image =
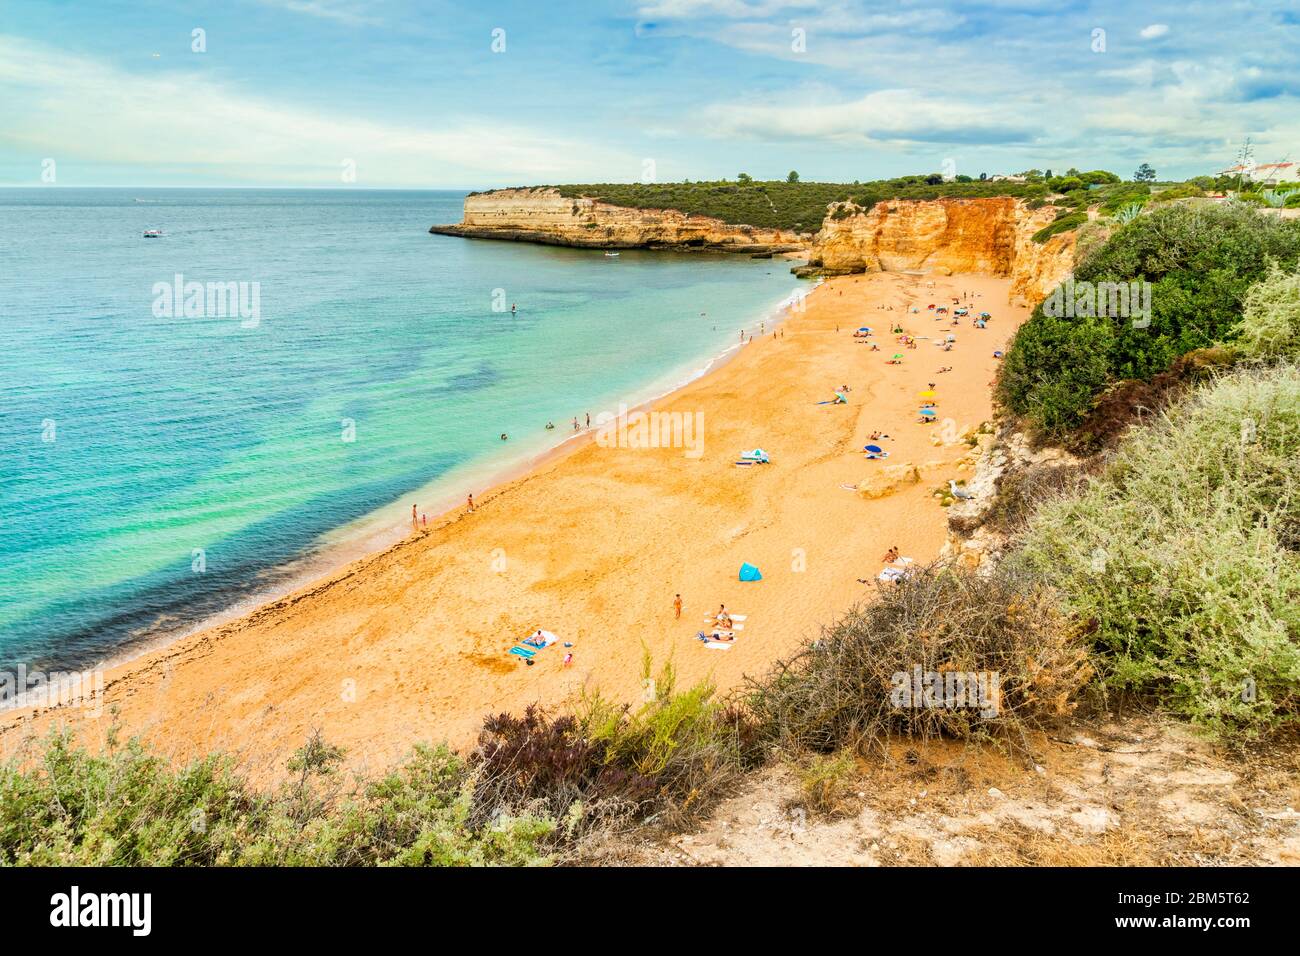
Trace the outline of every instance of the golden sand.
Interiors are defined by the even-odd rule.
[[[478,511],[451,513],[423,532],[231,622],[197,633],[109,670],[102,716],[71,710],[3,716],[0,746],[9,751],[56,721],[71,723],[92,744],[102,739],[115,708],[124,735],[139,734],[178,758],[216,748],[243,754],[253,764],[273,769],[315,729],[348,751],[352,766],[375,770],[401,757],[416,741],[470,743],[485,713],[520,710],[531,701],[557,706],[586,687],[629,702],[639,699],[643,653],[675,664],[682,685],[709,676],[724,690],[755,674],[875,589],[857,581],[875,578],[891,545],[919,563],[935,559],[946,537],[945,513],[932,491],[961,474],[956,463],[971,450],[961,441],[935,445],[936,427],[918,423],[919,393],[935,382],[938,421],[972,429],[989,418],[995,349],[1003,349],[1028,310],[1007,305],[1009,280],[974,276],[930,277],[879,274],[831,280],[809,296],[805,310],[789,317],[779,337],[757,337],[726,365],[653,405],[655,411],[704,415],[703,453],[691,458],[680,448],[617,448],[581,441],[517,479],[476,497]],[[925,311],[965,291],[976,292],[972,310],[993,313],[988,330],[976,330],[963,318],[950,353],[932,344],[950,329]],[[920,482],[874,500],[847,489],[884,466],[931,463]],[[747,617],[732,648],[710,651],[694,636],[720,604]],[[540,627],[574,645],[548,647],[528,667],[507,650]],[[887,461],[865,461],[861,449],[875,429],[889,434]],[[759,446],[771,454],[771,464],[737,468],[739,452]],[[915,350],[895,345],[892,322],[921,338]],[[880,352],[851,338],[861,325],[873,326]],[[737,581],[744,560],[762,569],[761,583]],[[848,384],[848,405],[817,405]],[[674,619],[674,594],[685,602],[681,620]],[[897,351],[903,364],[885,363]]]

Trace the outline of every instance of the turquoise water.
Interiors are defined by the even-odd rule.
[[[463,193],[266,190],[50,189],[0,189],[0,666],[21,661],[33,666],[86,664],[137,640],[191,625],[259,594],[369,517],[392,529],[404,526],[415,491],[424,509],[477,487],[467,482],[536,454],[572,432],[571,418],[650,397],[696,374],[796,288],[784,262],[632,251],[610,259],[597,252],[430,236],[429,224],[459,221]],[[246,319],[201,301],[198,315],[167,314],[176,274],[201,283],[245,283]],[[145,229],[163,229],[162,239],[142,239]]]

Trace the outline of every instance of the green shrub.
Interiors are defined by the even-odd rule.
[[[473,777],[467,764],[445,748],[417,748],[412,758],[375,783],[344,782],[336,771],[342,752],[314,738],[289,762],[293,776],[272,791],[259,791],[238,772],[231,758],[217,754],[176,768],[135,740],[93,755],[64,734],[54,734],[31,766],[11,760],[0,767],[0,864],[82,866],[289,865],[511,865],[546,862],[548,849],[556,844],[557,823],[526,813],[502,816],[476,827],[473,822]]]
[[[1130,433],[1109,469],[1078,498],[1046,504],[1035,517],[1011,565],[1053,583],[1076,618],[1087,623],[1103,656],[1103,688],[1150,692],[1171,709],[1215,731],[1251,733],[1296,722],[1300,688],[1300,373],[1294,365],[1228,376],[1169,409],[1158,424]]]
[[[1242,322],[1234,329],[1239,349],[1246,357],[1267,360],[1300,358],[1300,267],[1289,273],[1274,263],[1265,277],[1250,287],[1246,295]]]
[[[1126,316],[1092,319],[1068,319],[1046,315],[1041,303],[1013,339],[1000,375],[997,392],[1000,403],[1050,440],[1061,441],[1088,416],[1096,398],[1109,383],[1123,379],[1148,379],[1165,370],[1180,356],[1235,336],[1247,289],[1265,274],[1272,259],[1288,267],[1300,260],[1300,222],[1282,220],[1236,204],[1209,206],[1168,205],[1113,231],[1105,243],[1091,246],[1075,268],[1074,279],[1093,283],[1145,281],[1151,282],[1151,322],[1139,328]]]
[[[728,223],[811,232],[821,229],[830,204],[851,199],[867,211],[877,202],[893,199],[980,198],[1006,196],[1030,199],[1043,197],[1047,192],[1046,185],[983,181],[957,182],[928,182],[926,176],[907,176],[893,179],[850,184],[778,181],[667,183],[635,183],[573,184],[553,186],[566,198],[588,197],[628,208],[668,208],[692,215],[715,217]]]
[[[1038,431],[1059,438],[1079,425],[1111,374],[1110,354],[1115,334],[1114,324],[1103,318],[1077,319],[1060,318],[1044,315],[1041,304],[1018,331],[1004,358],[997,381],[997,395],[1000,402],[1012,412],[1028,419]]]
[[[1271,259],[1292,266],[1300,257],[1300,224],[1230,206],[1176,206],[1160,209],[1119,230],[1077,266],[1074,278],[1092,282],[1144,280],[1152,282],[1152,325],[1139,330],[1123,317],[1115,320],[1117,335],[1111,358],[1113,376],[1145,378],[1168,367],[1172,360],[1192,350],[1212,346],[1231,334],[1239,317],[1247,288],[1265,273]]]
[[[649,657],[644,661],[643,682],[648,700],[636,709],[612,705],[598,697],[588,698],[583,722],[592,740],[603,749],[606,764],[653,780],[656,798],[646,810],[658,814],[668,813],[680,819],[708,805],[745,770],[757,765],[763,753],[752,720],[741,710],[719,699],[711,683],[699,683],[682,692],[676,690],[674,669],[668,664],[652,679]]]
[[[1116,184],[1105,186],[1095,192],[1096,200],[1100,205],[1100,210],[1103,215],[1112,215],[1119,209],[1134,203],[1142,205],[1148,201],[1151,191],[1149,186],[1145,184],[1120,182]]]
[[[1058,216],[1052,223],[1036,232],[1032,237],[1032,241],[1039,244],[1044,243],[1053,236],[1065,232],[1071,231],[1088,222],[1088,216],[1086,211],[1077,211]]]
[[[644,821],[681,822],[707,808],[745,770],[757,765],[765,752],[752,720],[703,683],[679,692],[670,666],[652,680],[646,659],[647,686],[655,690],[638,709],[614,705],[596,695],[585,698],[579,714],[551,717],[532,707],[520,717],[503,714],[486,718],[475,752],[462,758],[446,747],[417,746],[411,757],[377,780],[346,778],[340,770],[345,753],[315,735],[288,761],[286,780],[266,791],[254,787],[226,756],[216,755],[177,768],[136,740],[93,755],[64,734],[51,735],[38,757],[0,763],[0,865],[176,866],[180,865],[337,866],[400,865],[440,866],[542,864],[577,848],[584,839]]]
[[[1185,198],[1199,198],[1204,196],[1204,188],[1193,182],[1188,182],[1154,192],[1150,199],[1152,203],[1162,203]]]
[[[802,761],[796,768],[803,805],[814,817],[833,818],[846,812],[850,805],[850,798],[856,783],[857,760],[852,752],[842,751],[830,755],[813,754]]]

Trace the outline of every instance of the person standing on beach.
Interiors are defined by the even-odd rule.
[[[580,429],[578,418],[575,416],[573,419],[573,428],[575,432],[579,431]]]
[[[675,618],[680,620],[683,604],[680,593],[677,593],[674,602]]]
[[[591,425],[591,420],[589,411],[586,414],[586,427],[589,429]]]
[[[467,506],[468,512],[473,513],[475,510],[475,506],[472,493],[469,493],[467,497]]]
[[[413,530],[418,528],[417,512],[418,506],[417,504],[412,504],[412,526]]]

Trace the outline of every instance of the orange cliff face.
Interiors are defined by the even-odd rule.
[[[565,198],[553,187],[496,190],[466,197],[461,224],[431,227],[432,233],[475,238],[489,238],[604,249],[635,248],[718,251],[761,255],[805,251],[811,263],[798,274],[841,274],[882,271],[919,271],[943,274],[974,273],[1012,278],[1011,300],[1035,305],[1073,270],[1075,233],[1061,233],[1039,245],[1031,236],[1054,220],[1057,210],[1048,204],[1032,211],[1023,201],[1008,197],[968,199],[886,200],[867,210],[850,203],[832,204],[820,231],[813,237],[785,230],[730,224],[714,218],[688,215],[672,209],[635,209],[584,198]]]
[[[806,251],[809,237],[791,231],[730,224],[714,218],[688,215],[675,210],[637,209],[612,205],[587,198],[566,198],[553,188],[501,189],[466,197],[461,224],[431,227],[431,233],[476,238],[494,238],[581,247],[613,249],[624,248],[693,249],[754,254]]]
[[[834,205],[812,245],[810,267],[827,274],[887,271],[930,271],[942,274],[979,273],[1012,278],[1012,299],[1033,304],[1044,297],[1073,270],[1074,233],[1061,233],[1041,244],[1032,242],[1032,236],[1055,219],[1056,209],[1048,205],[1032,211],[1023,201],[1008,197],[994,198],[880,201],[868,211],[851,204]]]

